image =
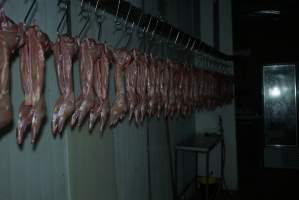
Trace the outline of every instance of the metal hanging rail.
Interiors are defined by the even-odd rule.
[[[232,61],[235,56],[225,54],[221,52],[215,48],[196,38],[163,21],[157,17],[152,16],[148,14],[144,14],[142,10],[134,6],[128,2],[123,0],[100,0],[101,6],[109,13],[115,15],[119,18],[125,19],[131,23],[138,24],[140,27],[145,28],[150,32],[155,30],[155,34],[157,34],[168,39],[184,45],[188,44],[188,48],[194,51],[203,52],[210,55],[226,61]],[[99,2],[96,0],[86,0],[86,2],[90,2],[92,6],[96,6]],[[130,10],[130,16],[127,15]]]

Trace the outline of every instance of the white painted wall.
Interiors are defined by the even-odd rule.
[[[130,124],[127,120],[123,123],[113,130],[115,139],[116,159],[116,167],[119,199],[123,200],[132,199],[172,199],[170,161],[167,143],[166,127],[164,120],[151,119],[145,122],[142,126],[137,128],[134,123]],[[172,153],[174,152],[174,145],[179,142],[189,137],[194,134],[195,127],[193,116],[185,119],[175,119],[170,122]],[[179,187],[180,191],[184,185],[188,183],[195,174],[195,156],[179,154],[180,164],[180,172],[179,176],[180,182]],[[178,18],[178,4],[171,1],[163,1],[166,5],[166,12],[165,17],[173,24],[178,27],[179,25],[179,20],[186,20],[187,23],[189,18]],[[145,1],[144,9],[146,13],[150,13],[153,15],[164,15],[164,13],[159,13],[159,7],[157,6],[163,2],[153,1]],[[174,49],[163,50],[162,46],[151,49],[155,55],[169,56],[176,59],[178,54]],[[149,138],[150,148],[149,146],[150,156],[150,173],[151,177],[149,182],[148,172],[147,149],[147,127],[148,125]],[[134,5],[139,5],[136,0]],[[141,6],[141,0],[139,4]],[[134,42],[132,45],[136,45]]]
[[[217,109],[213,112],[202,112],[196,114],[196,132],[200,133],[207,132],[213,132],[218,131],[218,116],[221,115],[223,119],[224,135],[225,144],[226,150],[225,159],[226,157],[225,166],[225,179],[228,189],[233,190],[237,190],[238,186],[237,169],[237,156],[235,120],[235,104],[234,102],[231,104]],[[232,26],[232,19],[231,0],[221,0],[219,5],[220,9],[220,51],[229,54],[233,54]],[[211,45],[213,45],[213,1],[207,0],[201,0],[201,30],[202,40]],[[211,171],[215,176],[220,176],[220,148],[219,146],[211,153]],[[199,175],[204,175],[205,171],[204,158],[203,156],[199,156]]]
[[[17,56],[13,61],[11,68],[11,98],[12,100],[14,124],[10,129],[0,131],[0,200],[63,200],[68,199],[68,184],[66,144],[67,131],[62,138],[53,139],[50,129],[50,125],[49,121],[53,105],[58,93],[58,87],[56,87],[56,80],[55,69],[53,65],[53,60],[50,56],[46,63],[45,92],[47,107],[48,122],[45,125],[41,133],[40,140],[35,149],[30,143],[29,135],[27,135],[23,149],[18,148],[16,141],[16,126],[19,107],[23,98],[23,93],[21,87],[19,69],[19,60]],[[56,4],[51,1],[39,0],[39,5],[35,17],[41,29],[49,35],[52,40],[56,38],[56,26],[58,22]],[[24,5],[24,1],[14,0],[6,1],[4,6],[7,16],[11,17],[15,22],[19,22],[23,20],[31,2],[29,1]]]
[[[76,128],[72,130],[67,129],[67,144],[68,158],[67,162],[69,175],[69,180],[68,180],[70,200],[79,200],[86,199],[91,200],[106,199],[117,200],[117,189],[115,171],[114,148],[114,140],[112,130],[108,129],[102,134],[100,135],[98,126],[95,127],[92,133],[89,133],[88,128],[88,122],[87,120],[81,129]],[[72,35],[78,35],[82,27],[84,22],[80,21],[78,14],[80,11],[80,1],[72,1]],[[112,16],[107,15],[107,19],[103,25],[103,36],[102,41],[106,40],[110,44],[115,41],[115,37],[112,34],[113,29],[112,28],[113,20]],[[97,39],[98,28],[94,19],[92,19],[87,32],[86,30],[86,37],[90,37]],[[79,71],[78,60],[74,68],[75,91],[78,96],[80,91]]]
[[[123,200],[130,199],[148,199],[149,194],[148,187],[147,139],[146,135],[147,123],[149,128],[151,179],[152,199],[171,199],[172,195],[170,180],[170,162],[167,145],[165,126],[164,120],[150,120],[140,127],[136,127],[134,123],[130,124],[127,119],[114,130],[107,130],[102,137],[95,130],[91,136],[85,128],[71,130],[67,127],[62,138],[53,139],[50,132],[49,119],[43,130],[40,142],[34,151],[27,138],[23,151],[17,148],[15,137],[15,126],[0,138],[0,200],[29,200],[90,199],[118,199]],[[236,160],[235,153],[234,104],[210,113],[199,113],[194,117],[183,119],[175,119],[170,122],[171,140],[172,145],[189,137],[196,131],[214,130],[216,126],[216,117],[219,113],[223,114],[227,148],[227,161],[226,170],[227,184],[232,188],[236,188]],[[56,4],[51,1],[39,0],[39,7],[36,15],[37,21],[53,41],[56,37],[56,26],[58,22]],[[50,120],[52,107],[58,95],[55,70],[51,56],[47,62],[45,94],[48,108],[47,113]],[[232,50],[231,35],[230,6],[221,0],[221,25],[221,35],[220,46],[222,50],[228,53]],[[12,97],[14,112],[14,121],[17,122],[17,111],[22,99],[18,59],[15,59],[11,68],[12,72]],[[195,175],[194,162],[194,156],[181,154],[178,159],[182,161],[179,167],[180,189]],[[210,5],[208,0],[201,0],[202,20],[201,27],[203,39],[208,43],[212,42]],[[167,6],[167,17],[169,22],[184,29],[191,19],[181,17],[177,18],[177,13],[180,8],[176,2],[170,0],[165,2]],[[16,0],[12,0],[5,3],[6,14],[17,22],[23,19],[29,4],[24,5]],[[103,36],[102,41],[107,40],[112,46],[122,33],[114,33],[113,17],[109,16],[103,25]],[[79,1],[72,1],[72,20],[73,34],[77,35],[82,25],[78,20],[77,15],[79,11]],[[145,11],[157,15],[161,15],[158,11],[158,0],[152,1],[145,0]],[[79,85],[78,62],[74,68],[76,94],[79,94]],[[87,36],[97,37],[97,28],[93,22]],[[138,38],[136,36],[128,47],[135,47],[139,46]],[[141,0],[130,1],[137,6],[142,6]],[[157,54],[162,54],[161,48],[156,48],[152,50]],[[176,57],[175,51],[169,50],[171,56]],[[111,78],[111,89],[113,89],[113,79]]]
[[[156,119],[147,120],[141,126],[137,127],[135,126],[134,122],[129,123],[127,119],[113,130],[115,142],[115,156],[117,184],[118,192],[120,200],[160,199],[171,199],[172,197],[170,161],[167,143],[166,127],[163,119],[158,120]],[[173,120],[170,124],[172,139],[171,143],[173,152],[174,145],[179,139],[187,137],[194,133],[194,125],[193,118],[189,118],[187,119]],[[159,4],[158,0],[153,1],[144,1],[144,8],[145,12],[157,16],[164,13],[159,13]],[[182,176],[182,179],[185,183],[190,180],[190,172],[194,177],[195,171],[193,165],[188,165],[188,156],[185,156],[185,176]],[[176,53],[174,52],[167,52],[162,50],[161,46],[159,47],[155,46],[151,51],[156,55],[164,56]],[[147,130],[149,134],[150,170],[150,181],[148,175]],[[175,13],[176,11],[169,10],[167,17],[172,16],[173,22],[178,23]],[[132,2],[140,8],[142,5],[142,0],[136,0]],[[130,47],[138,47],[140,42],[136,39]],[[164,3],[169,3],[168,1],[164,1]]]
[[[201,35],[200,39],[206,43],[212,46],[213,46],[213,6],[213,0],[200,0],[200,23],[201,29],[200,27],[201,33]]]
[[[0,154],[1,158],[0,167],[0,200],[62,200],[69,199],[73,200],[90,199],[117,199],[114,158],[114,142],[112,132],[107,130],[102,138],[96,131],[90,136],[85,127],[80,130],[76,129],[72,130],[66,127],[62,138],[53,139],[51,132],[50,123],[53,106],[58,96],[58,89],[56,81],[56,74],[51,55],[47,62],[45,92],[47,107],[47,112],[48,120],[41,133],[40,141],[34,150],[27,136],[23,150],[19,149],[16,143],[15,129],[18,109],[23,97],[20,80],[18,56],[13,62],[11,69],[12,83],[11,87],[13,108],[14,112],[14,125],[9,130],[5,131],[1,130],[0,145]],[[53,42],[56,38],[56,28],[59,21],[57,6],[53,1],[39,0],[37,11],[35,17],[42,30],[47,33]],[[30,0],[25,4],[19,1],[13,0],[5,2],[6,14],[16,22],[22,21],[31,2]],[[80,1],[72,1],[72,20],[73,34],[77,35],[82,25],[78,20],[79,7]],[[74,67],[74,78],[76,94],[79,94],[79,72],[78,61]],[[95,24],[91,24],[91,31],[86,35],[96,38],[97,34],[97,30]],[[106,28],[111,30],[110,23],[106,23]],[[104,36],[108,37],[110,33],[103,32]]]

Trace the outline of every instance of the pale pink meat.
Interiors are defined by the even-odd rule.
[[[107,46],[106,44],[98,44],[101,54],[100,58],[98,59],[97,60],[94,69],[94,88],[96,96],[96,102],[94,107],[92,108],[90,113],[89,128],[91,130],[98,119],[100,122],[100,131],[102,132],[107,122],[109,115],[110,111],[109,94],[109,72],[110,64],[114,62],[114,59],[111,51]]]
[[[126,88],[126,98],[128,103],[129,119],[130,120],[133,118],[136,105],[137,105],[137,93],[136,89],[137,85],[138,69],[138,53],[136,49],[133,49],[131,53],[132,57],[133,55],[133,59],[132,63],[125,68],[125,72]]]
[[[168,59],[163,61],[163,72],[162,74],[163,78],[161,91],[162,93],[162,101],[164,105],[164,117],[167,117],[168,112],[169,108],[169,92],[171,79],[170,75],[170,60]]]
[[[54,135],[62,132],[65,123],[71,116],[75,110],[75,98],[73,85],[73,81],[72,66],[74,58],[77,53],[79,48],[79,44],[78,40],[68,35],[62,35],[58,37],[56,42],[52,46],[58,81],[59,91],[60,89],[60,95],[56,102],[53,110],[52,121],[52,131]]]
[[[189,116],[192,112],[193,106],[193,75],[194,73],[192,68],[190,67],[192,66],[188,66],[188,87],[187,94],[188,92],[187,97],[187,110],[186,112]]]
[[[116,50],[113,52],[115,60],[115,72],[114,76],[115,90],[115,99],[113,103],[113,105],[110,112],[109,122],[109,126],[113,126],[115,125],[124,118],[128,110],[125,91],[125,83],[124,70],[131,64],[133,60],[133,55],[132,57],[131,52],[123,48]]]
[[[139,97],[138,100],[139,100],[137,105],[135,109],[135,120],[137,124],[143,122],[144,119],[146,115],[146,111],[148,102],[147,87],[149,75],[149,73],[148,58],[146,54],[140,54],[139,57],[138,73],[137,88],[137,96]]]
[[[2,7],[0,10],[0,61],[1,59],[0,68],[0,129],[1,129],[11,123],[12,117],[11,103],[10,96],[10,63],[11,55],[23,44],[24,36],[23,24],[16,25],[12,20],[5,16],[4,10]]]
[[[46,109],[45,100],[43,94],[46,52],[50,49],[50,45],[48,37],[45,33],[41,32],[37,24],[32,26],[28,27],[25,33],[24,45],[20,50],[20,70],[22,87],[24,92],[25,98],[21,105],[19,109],[19,117],[17,127],[17,140],[18,144],[23,143],[24,133],[31,124],[31,142],[35,143],[39,131],[41,127],[42,123],[46,116]]]
[[[148,103],[148,114],[150,117],[153,116],[156,111],[157,103],[156,96],[157,96],[156,92],[157,88],[156,86],[157,82],[157,65],[155,60],[151,54],[148,57],[149,75],[147,81],[148,81],[147,86],[147,91],[149,100]]]
[[[165,105],[164,106],[163,90],[162,92],[163,88],[164,79],[163,75],[164,65],[164,61],[160,59],[159,58],[156,62],[157,71],[156,84],[156,100],[157,104],[156,117],[159,118],[160,118],[161,113]]]
[[[169,66],[168,64],[169,69],[170,79],[169,84],[168,101],[168,109],[166,114],[168,117],[172,117],[174,115],[176,107],[175,104],[175,96],[176,82],[177,84],[176,78],[178,78],[174,75],[176,75],[177,68],[176,70],[177,65],[174,62],[170,61],[169,62]]]
[[[93,87],[94,81],[94,67],[98,58],[100,57],[101,53],[99,48],[95,40],[90,38],[86,38],[80,45],[80,52],[79,56],[80,62],[80,75],[81,93],[76,99],[76,107],[75,111],[72,116],[71,122],[71,126],[76,126],[74,125],[80,126],[83,124],[84,120],[95,104],[95,95]]]

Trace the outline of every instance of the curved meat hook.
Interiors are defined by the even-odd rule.
[[[193,51],[196,44],[196,40],[195,38],[191,47],[191,51]]]
[[[185,47],[185,49],[188,49],[189,45],[191,41],[191,37],[190,35],[187,43]]]
[[[134,28],[134,23],[133,21],[132,26],[129,27],[127,26],[129,17],[130,15],[131,10],[132,6],[130,5],[127,15],[125,21],[124,26],[126,34],[127,32],[129,35],[132,31],[133,26]]]
[[[3,8],[4,4],[5,4],[6,0],[2,0],[0,4],[0,8]]]
[[[150,40],[153,40],[156,34],[156,31],[160,21],[161,20],[157,19],[154,30],[152,31]]]
[[[128,38],[127,42],[125,46],[125,47],[129,47],[128,46],[131,42],[133,34],[133,30],[135,25],[135,22],[133,21],[131,26],[126,25],[128,24],[128,21],[132,7],[130,3],[130,7],[127,14],[124,25],[125,31],[126,34],[127,32]]]
[[[173,28],[172,25],[168,33],[167,37],[160,37],[160,38],[157,42],[158,45],[162,44],[161,47],[162,45],[163,49],[165,48],[169,48],[169,41],[171,36],[172,30],[173,32]],[[167,24],[165,23],[163,23],[161,24],[165,26],[162,26],[161,30],[162,32],[167,30],[164,30],[167,28]],[[165,55],[168,60],[169,56],[170,55],[168,55],[170,51],[166,51]],[[162,21],[160,22],[165,22],[165,21],[162,17]]]
[[[150,25],[152,20],[152,16],[150,16],[150,21],[149,19],[148,25],[145,32],[148,33]]]
[[[191,64],[187,62],[189,61],[190,63],[190,50],[189,52],[188,47],[189,45],[191,40],[191,36],[186,35],[184,34],[182,38],[181,45],[182,45],[181,48],[178,48],[182,51],[183,55],[182,58],[189,64]],[[185,40],[184,36],[187,36],[188,37],[186,45],[182,44],[183,42],[184,44],[184,38]]]
[[[33,1],[30,6],[30,7],[25,16],[24,21],[25,26],[27,23],[27,21],[34,7],[37,3],[37,0],[33,0]]]
[[[145,28],[147,27],[145,27],[141,30],[142,29],[137,29],[138,33],[137,31],[139,38],[143,38],[144,36]],[[136,27],[139,27],[140,25],[144,14],[141,12],[138,22]]]
[[[156,33],[156,31],[160,21],[161,20],[157,19],[155,25],[154,29],[153,30],[150,34],[151,34],[151,37],[149,39],[150,43],[149,43],[147,51],[151,51],[152,47],[153,49],[154,44],[154,40]],[[157,44],[161,44],[159,42],[159,40]]]
[[[173,29],[172,25],[171,27],[168,35],[167,42],[168,45],[172,34]]]
[[[114,20],[115,26],[115,32],[122,30],[121,29],[120,24],[121,26],[121,23],[118,17],[120,8],[121,0],[118,1],[117,9]]]
[[[63,25],[65,21],[65,19],[67,15],[67,11],[69,4],[69,2],[68,1],[60,0],[59,0],[57,6],[58,4],[58,6],[61,11],[62,9],[64,13],[63,16],[58,24],[56,31],[57,31],[57,35],[61,34],[60,33],[60,30]]]
[[[79,17],[81,14],[82,18],[80,19],[85,19],[85,22],[80,32],[79,33],[79,38],[81,38],[82,34],[86,29],[90,21],[91,13],[91,3],[89,0],[89,8],[87,9],[84,8],[84,0],[82,0],[81,3],[81,10],[79,14]]]
[[[181,33],[182,32],[178,31],[176,38],[174,42],[174,45],[177,45],[178,40]]]
[[[125,21],[123,25],[124,27],[123,32],[124,30],[124,33],[117,42],[115,46],[119,46],[117,45],[121,43],[121,40],[122,42],[127,35],[128,39],[125,45],[124,46],[124,47],[128,47],[129,43],[130,44],[132,37],[133,29],[135,25],[135,23],[134,21],[130,27],[128,26],[128,22],[130,15],[132,7],[130,3],[129,5],[130,5],[128,12],[126,16]],[[115,32],[121,30],[123,29],[120,27],[121,23],[116,19],[118,18],[115,18],[116,27]],[[119,11],[119,7],[118,5],[118,9]],[[119,4],[120,6],[120,1]],[[117,13],[118,15],[118,10]]]
[[[151,26],[152,17],[151,15],[148,23],[147,26],[145,26],[141,32],[139,34],[139,38],[141,39],[145,38],[145,37],[147,34],[149,30],[150,24]],[[145,40],[141,40],[140,43],[140,47],[139,47],[141,50],[141,45],[145,45]]]
[[[102,11],[99,15],[98,12],[98,11],[100,0],[97,0],[97,1],[94,13],[95,13],[96,19],[97,24],[99,29],[98,30],[98,41],[102,40],[101,39],[102,33],[102,25],[105,19],[105,11],[102,7]]]

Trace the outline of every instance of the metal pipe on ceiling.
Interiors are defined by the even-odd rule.
[[[148,14],[143,13],[142,9],[138,8],[134,6],[128,2],[123,0],[120,0],[121,3],[119,3],[119,0],[101,0],[101,4],[106,11],[114,16],[117,11],[117,17],[125,19],[128,17],[127,21],[131,23],[139,24],[140,28],[145,28],[149,31],[155,30],[155,34],[159,35],[166,38],[169,38],[170,41],[175,41],[177,35],[179,34],[180,38],[184,38],[188,40],[197,41],[193,44],[195,44],[191,50],[205,53],[223,60],[228,61],[232,61],[235,56],[224,54],[224,53],[209,45],[199,39],[180,30],[172,25],[160,20],[159,17],[152,16]],[[97,6],[97,0],[88,0],[92,6]],[[159,21],[159,25],[157,28],[155,27],[156,23],[148,23],[151,21]],[[140,22],[136,20],[136,16],[143,16]],[[185,44],[189,41],[182,40],[181,43]],[[130,9],[130,13],[131,12],[130,16],[127,15]],[[170,29],[172,34],[169,35]]]

